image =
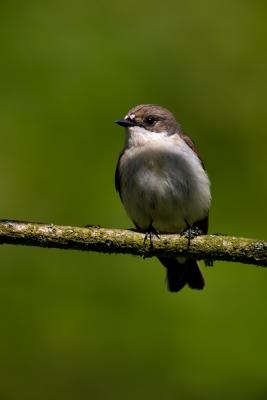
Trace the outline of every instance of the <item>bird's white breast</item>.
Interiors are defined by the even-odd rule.
[[[188,225],[204,219],[207,215],[211,200],[209,179],[201,164],[199,158],[178,134],[168,136],[166,132],[156,133],[146,131],[141,127],[130,128],[129,135],[125,150],[120,160],[121,194],[124,206],[129,216],[140,229],[147,230],[151,223],[157,231],[169,233],[180,232]]]

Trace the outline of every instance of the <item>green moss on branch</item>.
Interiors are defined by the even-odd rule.
[[[267,242],[253,239],[226,236],[208,235],[198,237],[192,240],[189,250],[187,247],[187,239],[178,235],[161,235],[159,239],[155,238],[153,249],[150,248],[149,241],[144,244],[144,235],[135,231],[118,229],[106,229],[98,227],[90,227],[86,228],[69,226],[64,226],[29,222],[0,220],[0,244],[12,244],[75,250],[92,251],[104,253],[130,254],[148,257],[157,256],[189,256],[197,259],[230,261],[263,266],[267,266]]]

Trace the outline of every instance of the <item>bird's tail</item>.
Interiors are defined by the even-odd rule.
[[[177,292],[183,288],[187,283],[190,288],[200,290],[204,288],[205,282],[196,260],[192,259],[180,259],[175,258],[159,257],[160,262],[166,267],[167,271],[166,279],[169,291],[173,292]]]

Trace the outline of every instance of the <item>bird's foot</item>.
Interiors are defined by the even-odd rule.
[[[214,260],[210,259],[205,259],[204,262],[206,267],[213,267],[214,263]]]
[[[193,239],[198,236],[204,235],[203,234],[204,232],[199,228],[195,226],[194,227],[188,226],[181,234],[181,236],[183,236],[188,239],[188,249],[190,246],[192,238]]]
[[[155,235],[159,240],[160,238],[160,237],[159,233],[151,224],[148,229],[145,233],[144,240],[144,245],[146,242],[148,238],[150,242],[150,249],[153,249],[154,243],[154,239]]]

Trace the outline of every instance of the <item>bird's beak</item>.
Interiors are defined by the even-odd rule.
[[[126,127],[131,127],[135,126],[135,124],[129,120],[124,119],[122,120],[116,120],[115,123],[121,126]]]

